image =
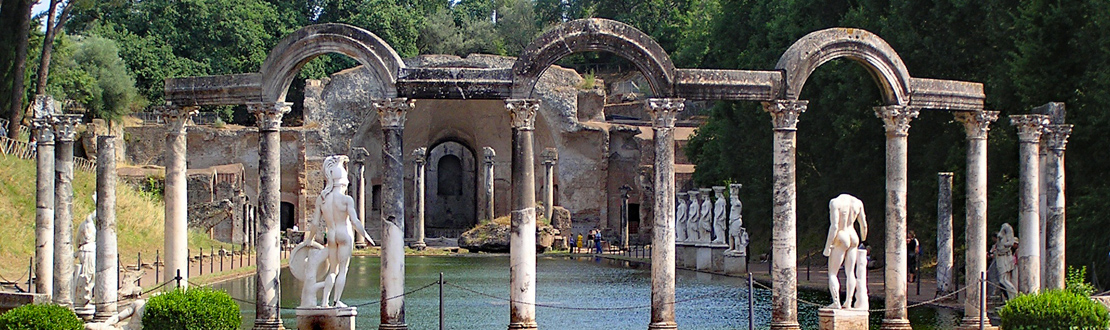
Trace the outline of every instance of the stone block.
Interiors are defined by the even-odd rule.
[[[35,304],[50,303],[50,298],[48,294],[18,293],[4,292],[0,294],[0,314],[1,314],[17,307],[29,304]]]
[[[747,256],[723,256],[723,273],[730,275],[746,276],[748,272],[747,265]]]
[[[711,271],[712,265],[712,259],[713,249],[707,246],[699,246],[696,250],[696,269],[699,271]]]
[[[696,269],[696,262],[697,248],[691,244],[684,243],[680,244],[676,244],[676,266],[684,269],[688,269],[692,270]]]
[[[322,308],[296,308],[297,326],[297,330],[355,330],[355,318],[357,315],[357,309],[352,307],[326,307]]]
[[[868,311],[864,310],[836,309],[826,308],[822,308],[818,310],[819,322],[819,329],[824,330],[864,330],[868,329]]]

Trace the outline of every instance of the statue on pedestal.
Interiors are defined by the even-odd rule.
[[[1007,300],[1017,296],[1017,290],[1012,281],[1013,276],[1013,272],[1016,267],[1016,261],[1013,252],[1013,246],[1017,243],[1012,226],[1005,222],[1001,227],[1000,231],[996,235],[998,239],[991,249],[990,253],[993,257],[994,263],[999,276],[999,284],[1003,289]]]
[[[76,256],[80,263],[75,266],[74,273],[74,305],[75,309],[92,309],[92,297],[95,284],[96,260],[96,229],[95,225],[97,213],[94,209],[78,227],[76,236],[77,252]],[[96,196],[94,192],[92,197],[94,206],[96,203]]]
[[[374,242],[365,231],[363,224],[358,217],[354,200],[346,192],[349,182],[345,164],[349,159],[343,155],[334,155],[326,158],[323,163],[323,168],[326,185],[316,200],[316,208],[308,226],[304,241],[295,248],[290,257],[290,271],[303,282],[300,307],[330,307],[330,296],[334,294],[334,307],[347,307],[340,299],[345,286],[347,272],[354,244],[352,228],[370,244],[374,246]],[[323,289],[323,298],[320,302],[316,300],[316,291]],[[323,284],[319,282],[318,275],[322,271],[326,272]],[[318,235],[326,239],[326,246],[317,242]]]
[[[842,194],[829,201],[830,227],[823,255],[828,256],[829,288],[834,302],[828,308],[841,309],[839,280],[838,275],[840,267],[844,266],[846,278],[846,298],[843,306],[850,308],[858,308],[858,305],[853,306],[852,302],[857,289],[857,271],[862,271],[866,273],[866,268],[857,270],[857,264],[858,248],[862,238],[866,238],[867,232],[866,218],[862,202],[856,197],[846,194]],[[853,227],[853,222],[859,222],[860,230],[858,236]]]
[[[746,231],[743,227],[742,214],[742,203],[739,197],[740,184],[730,184],[730,197],[729,226],[728,238],[729,250],[725,251],[726,255],[739,256],[746,256],[746,247],[748,239]],[[742,240],[744,244],[740,244]]]
[[[712,244],[727,244],[726,240],[727,236],[726,231],[727,212],[728,202],[724,197],[724,186],[714,186],[712,188],[715,194],[716,201],[714,207],[714,216],[712,225],[713,235]]]
[[[683,192],[678,192],[676,196],[677,205],[675,214],[676,216],[676,242],[683,242],[687,241],[687,204],[686,199],[687,193]]]
[[[700,209],[698,198],[699,191],[695,190],[690,190],[688,194],[690,201],[687,212],[686,226],[687,234],[687,242],[696,242],[700,241],[699,231]]]
[[[711,189],[707,188],[701,188],[699,190],[702,200],[700,208],[699,231],[699,243],[710,243],[712,236],[712,224],[714,212],[713,211],[714,204],[710,198]]]

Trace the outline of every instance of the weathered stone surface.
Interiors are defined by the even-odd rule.
[[[506,253],[510,252],[510,227],[504,223],[503,218],[480,225],[463,233],[458,239],[458,246],[472,252],[499,253]],[[540,253],[547,251],[555,243],[555,228],[550,225],[541,224],[537,226],[536,233],[536,251]],[[558,208],[555,213],[558,214]]]
[[[572,226],[571,221],[571,213],[566,208],[559,206],[554,206],[552,212],[552,217],[550,220],[552,228],[553,227],[565,236],[570,234]]]
[[[868,311],[864,310],[836,309],[823,308],[818,310],[819,322],[819,329],[826,330],[868,329]]]

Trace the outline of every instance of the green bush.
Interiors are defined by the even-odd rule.
[[[240,315],[238,307],[227,293],[206,288],[191,288],[185,291],[177,290],[152,297],[146,305],[142,321],[144,329],[161,330],[236,330],[240,325]]]
[[[1022,295],[1008,301],[999,313],[1002,320],[1001,328],[1009,330],[1034,329],[1106,329],[1110,324],[1110,313],[1100,304],[1091,300],[1087,297],[1065,290],[1053,290],[1038,294]]]
[[[1079,268],[1075,268],[1071,266],[1068,266],[1066,277],[1066,290],[1073,293],[1086,297],[1090,297],[1090,295],[1094,293],[1094,286],[1086,282],[1086,265]]]
[[[0,330],[34,330],[38,329],[47,330],[80,330],[84,329],[84,323],[69,309],[63,306],[50,304],[33,304],[18,307],[7,312],[0,316]]]

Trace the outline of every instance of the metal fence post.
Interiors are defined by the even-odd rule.
[[[985,330],[985,324],[987,316],[986,311],[986,293],[987,289],[986,284],[986,272],[981,272],[979,287],[980,292],[979,297],[979,312],[980,316],[979,329],[981,330]]]
[[[439,288],[439,330],[445,330],[444,317],[444,298],[443,287],[444,283],[443,278],[443,273],[440,271],[438,284]]]
[[[754,330],[754,301],[753,296],[754,286],[754,282],[751,271],[748,274],[748,297],[749,325],[749,330]]]

